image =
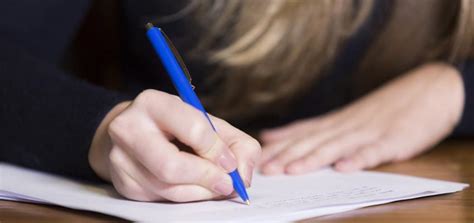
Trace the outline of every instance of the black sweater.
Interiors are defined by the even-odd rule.
[[[98,125],[107,112],[118,102],[131,98],[140,90],[152,87],[161,89],[168,85],[165,74],[160,76],[156,74],[160,66],[159,62],[153,54],[144,34],[143,24],[157,14],[171,14],[183,7],[183,1],[121,1],[121,16],[123,21],[124,51],[123,69],[124,77],[130,87],[128,92],[114,92],[81,80],[60,68],[59,64],[90,6],[90,2],[86,0],[65,1],[51,0],[38,1],[26,0],[1,0],[0,5],[0,99],[2,103],[0,110],[1,123],[0,132],[0,161],[12,163],[44,171],[85,179],[96,180],[96,176],[88,164],[87,156],[92,137]],[[370,20],[347,45],[340,54],[328,78],[322,80],[318,87],[306,96],[314,103],[310,106],[301,103],[298,108],[286,117],[280,117],[276,123],[283,123],[296,119],[322,113],[348,102],[344,96],[333,97],[341,92],[334,91],[330,84],[337,83],[341,75],[351,72],[366,49],[372,37],[370,30],[377,26],[379,20],[384,16],[374,12]],[[461,122],[455,131],[456,134],[470,136],[474,135],[474,63],[466,61],[460,68],[463,74],[466,96],[465,107]],[[192,30],[187,29],[186,20],[168,24],[171,35],[178,48],[186,48],[186,43],[180,41],[183,35],[193,34]],[[200,66],[196,65],[192,72],[195,79],[200,79]],[[325,95],[331,95],[330,101]],[[106,32],[97,35],[108,35]]]

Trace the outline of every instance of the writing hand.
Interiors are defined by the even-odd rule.
[[[142,201],[157,201],[166,200],[178,202],[184,202],[219,198],[233,193],[232,181],[228,173],[238,167],[246,186],[250,185],[253,167],[260,155],[260,146],[257,141],[224,121],[211,116],[219,133],[214,132],[203,114],[177,97],[163,92],[152,90],[146,90],[132,101],[119,104],[108,114],[96,132],[89,154],[89,162],[98,175],[103,178],[111,181],[119,193],[130,199]],[[172,140],[178,140],[193,149],[195,154],[182,151],[174,144]]]

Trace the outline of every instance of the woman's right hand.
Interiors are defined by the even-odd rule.
[[[158,201],[165,200],[177,202],[184,202],[219,198],[230,195],[233,191],[232,181],[228,173],[238,168],[246,187],[250,186],[253,171],[260,154],[260,145],[256,140],[222,120],[214,117],[210,117],[218,132],[214,132],[202,112],[181,101],[177,96],[154,90],[145,90],[131,102],[123,102],[114,107],[103,120],[96,132],[89,153],[89,163],[96,173],[103,178],[112,182],[118,192],[129,199],[144,201]],[[171,141],[176,139],[192,148],[195,154],[182,151]]]

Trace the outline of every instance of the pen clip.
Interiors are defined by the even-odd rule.
[[[159,28],[160,31],[165,38],[166,41],[170,47],[171,50],[173,54],[174,55],[187,78],[193,90],[195,89],[195,87],[192,83],[192,79],[190,74],[182,58],[172,42],[171,41],[161,28]]]

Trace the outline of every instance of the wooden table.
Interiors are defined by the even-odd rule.
[[[441,222],[465,222],[474,223],[474,141],[452,141],[443,143],[426,154],[412,160],[401,163],[382,166],[375,170],[395,173],[468,183],[472,186],[459,193],[431,197],[376,206],[333,215],[305,220],[304,222],[380,222],[388,223],[393,222],[415,222],[419,223],[426,222],[432,223]],[[77,211],[59,207],[42,205],[38,205],[15,202],[0,201],[0,222],[82,222],[123,221],[123,220],[105,215],[82,211]]]

